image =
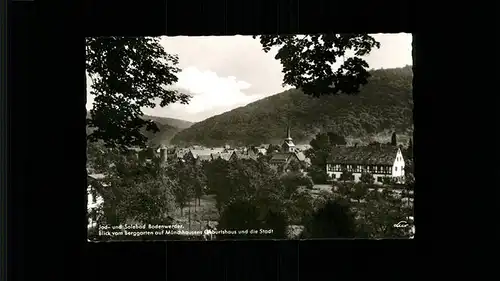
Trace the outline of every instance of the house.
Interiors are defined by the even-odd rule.
[[[220,158],[220,159],[224,160],[229,161],[230,157],[231,157],[232,153],[229,153],[221,152],[219,153],[213,153],[211,154],[212,160],[215,160]]]
[[[284,152],[280,152],[272,154],[272,158],[269,161],[269,165],[276,170],[279,170],[284,172],[288,172],[291,165],[294,165],[291,163],[295,163],[299,165],[302,165],[302,161],[298,158],[296,153]]]
[[[204,161],[211,161],[212,159],[212,150],[208,149],[190,149],[183,157],[184,161],[189,161],[195,163],[200,164]]]
[[[351,172],[353,181],[358,182],[362,173],[367,172],[373,175],[376,183],[383,183],[386,177],[392,178],[401,183],[404,179],[405,162],[400,147],[389,145],[370,145],[368,146],[337,146],[333,148],[327,160],[326,171],[329,176],[334,179],[339,179],[344,170]]]
[[[240,151],[235,151],[231,154],[230,161],[234,161],[238,159],[247,159],[256,160],[258,159],[258,155],[256,153],[250,152],[250,150],[246,151],[248,152]]]
[[[102,214],[100,207],[102,207],[104,200],[101,194],[103,192],[103,188],[107,184],[100,182],[105,178],[105,174],[88,174],[87,179],[87,205],[88,223],[87,227],[90,228],[96,227],[97,220]]]
[[[211,148],[209,149],[213,152],[211,153],[220,153],[224,152],[225,148],[223,147],[213,147],[215,148]]]
[[[265,148],[257,148],[256,151],[257,149],[257,154],[265,156],[267,153],[267,149]]]

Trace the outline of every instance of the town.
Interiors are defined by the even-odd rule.
[[[281,145],[273,144],[264,144],[248,147],[207,147],[199,146],[181,147],[161,145],[144,149],[129,149],[127,156],[133,163],[154,164],[161,169],[191,167],[186,177],[199,178],[196,173],[204,174],[197,184],[201,185],[198,191],[188,195],[189,191],[179,192],[188,202],[177,200],[178,212],[169,213],[170,223],[179,223],[184,224],[183,228],[189,231],[203,231],[209,229],[214,233],[219,223],[221,212],[217,212],[217,199],[221,200],[223,192],[207,183],[217,181],[218,174],[210,178],[206,171],[215,162],[235,163],[245,162],[259,163],[269,168],[269,172],[277,179],[293,179],[295,185],[289,197],[295,196],[303,190],[309,195],[308,200],[315,202],[308,205],[317,205],[317,201],[330,199],[336,196],[349,197],[349,204],[360,203],[371,192],[391,191],[391,197],[399,197],[400,201],[391,201],[413,209],[413,189],[407,189],[413,180],[411,168],[411,147],[405,147],[396,143],[360,145],[332,144],[323,162],[314,153],[314,148],[309,144],[296,145],[293,141],[291,128],[287,127]],[[103,205],[105,200],[98,190],[102,191],[106,183],[106,172],[98,174],[91,161],[88,163],[89,185],[88,191],[89,213],[94,215],[89,217],[89,229],[95,228],[98,221],[96,210]],[[304,229],[305,215],[300,216],[287,226],[286,238],[299,238]],[[390,223],[408,222],[413,219],[412,215],[402,216]],[[310,177],[312,172],[319,167],[325,178]],[[305,206],[302,213],[308,213],[307,208],[318,208],[313,206]],[[208,238],[204,236],[199,239],[215,239],[213,234]],[[266,177],[257,173],[253,176]],[[361,187],[365,189],[364,193],[359,191]],[[403,235],[411,235],[409,230]],[[128,219],[129,224],[135,221]],[[193,184],[181,179],[189,185]],[[188,212],[181,211],[187,208]]]

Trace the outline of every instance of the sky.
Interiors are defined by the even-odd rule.
[[[175,118],[195,122],[201,121],[205,119],[248,104],[271,95],[279,93],[289,88],[282,86],[283,75],[281,63],[274,58],[278,49],[272,49],[268,54],[263,51],[258,39],[254,39],[250,36],[218,36],[192,37],[184,36],[172,37],[162,36],[161,43],[167,53],[179,55],[179,67],[182,71],[178,75],[178,81],[174,86],[181,91],[185,91],[193,97],[188,105],[172,104],[162,108],[158,106],[154,109],[148,108],[143,109],[144,113],[149,115]],[[411,34],[400,33],[398,34],[374,34],[373,36],[381,45],[380,49],[374,49],[368,56],[364,57],[371,69],[402,67],[406,65],[412,65],[411,43],[412,39]],[[88,80],[87,109],[92,107],[93,97],[89,94],[90,90],[89,78]]]

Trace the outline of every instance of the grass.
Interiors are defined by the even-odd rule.
[[[217,212],[215,196],[213,195],[203,195],[200,201],[200,205],[198,207],[198,202],[193,199],[189,204],[189,205],[182,210],[182,216],[181,211],[178,207],[171,215],[177,220],[179,224],[183,225],[183,230],[202,230],[207,225],[207,221],[214,222],[218,220],[219,216]]]

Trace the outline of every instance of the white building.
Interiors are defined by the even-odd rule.
[[[98,182],[106,176],[102,174],[88,174],[87,197],[87,214],[89,214],[88,224],[88,228],[96,227],[96,218],[100,215],[99,210],[102,206],[104,202],[103,197],[98,193],[100,192],[96,189],[96,185],[99,184],[104,185]]]
[[[363,172],[369,172],[375,179],[375,183],[383,183],[385,177],[393,178],[398,182],[403,182],[405,173],[405,162],[401,151],[399,147],[390,145],[371,145],[367,146],[338,146],[333,148],[331,154],[327,160],[326,169],[327,174],[333,179],[339,180],[344,170],[352,173],[351,180],[358,182]]]

